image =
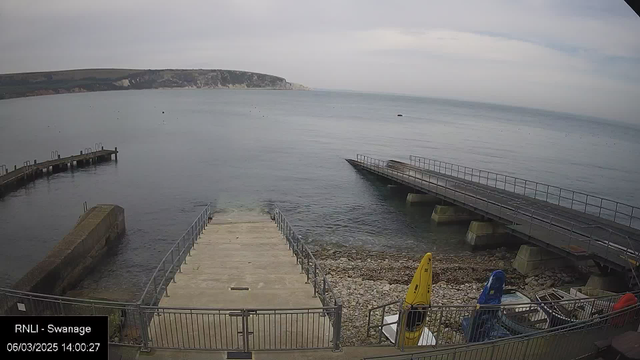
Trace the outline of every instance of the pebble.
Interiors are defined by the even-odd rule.
[[[398,301],[405,298],[406,292],[421,258],[421,254],[413,254],[372,251],[358,248],[326,248],[313,250],[314,255],[327,275],[337,295],[343,301],[343,312],[342,321],[343,327],[341,343],[345,346],[359,346],[377,343],[378,335],[367,337],[367,322],[370,308]],[[433,255],[433,272],[432,305],[472,305],[476,303],[484,285],[493,270],[502,269],[507,275],[507,287],[517,288],[531,295],[540,290],[576,279],[579,275],[572,269],[543,271],[539,275],[524,277],[509,265],[517,253],[503,249],[458,255]],[[398,304],[388,306],[385,315],[398,314]],[[460,324],[447,324],[456,332],[461,332]],[[376,324],[380,319],[381,312],[377,311],[373,316],[377,315]]]

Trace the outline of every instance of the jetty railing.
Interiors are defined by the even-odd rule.
[[[158,304],[164,295],[169,295],[168,285],[171,281],[175,282],[175,274],[181,272],[182,264],[187,264],[187,259],[190,255],[191,249],[195,248],[197,240],[207,226],[209,217],[211,216],[211,204],[208,203],[191,225],[175,243],[169,250],[160,262],[149,281],[139,300],[140,305],[154,306]]]
[[[595,345],[595,341],[607,339],[627,331],[636,331],[640,322],[640,303],[626,308],[591,318],[540,331],[512,336],[504,338],[454,346],[445,346],[441,349],[437,348],[395,355],[368,357],[364,359],[410,359],[415,360],[474,359],[502,359],[559,360],[584,358],[597,353],[600,349]]]
[[[640,254],[634,250],[634,246],[640,246],[640,242],[610,229],[597,226],[585,226],[570,220],[553,215],[549,212],[539,211],[529,206],[524,206],[519,202],[504,195],[473,184],[468,182],[408,168],[398,169],[393,162],[377,159],[365,155],[357,154],[357,161],[370,171],[387,176],[399,182],[404,183],[430,193],[434,193],[450,201],[472,206],[475,210],[515,223],[522,223],[517,230],[531,237],[554,234],[556,246],[560,245],[565,251],[577,254],[586,254],[597,251],[598,255],[611,262],[618,264],[624,263],[625,269],[634,263],[640,263]]]
[[[330,317],[333,329],[333,342],[336,350],[338,350],[341,336],[342,303],[341,299],[337,297],[331,284],[309,248],[295,231],[277,205],[274,205],[273,218],[280,231],[287,242],[301,268],[301,273],[305,274],[307,283],[311,283],[313,287],[313,295],[318,297],[323,305],[330,310],[327,314]]]
[[[287,309],[253,309],[249,308],[237,309],[159,307],[150,307],[142,306],[143,317],[148,319],[148,348],[155,348],[230,351],[275,350],[318,349],[336,349],[335,336],[335,324],[330,320],[338,317],[337,312],[342,310],[336,306],[330,307]]]
[[[38,315],[52,315],[56,316],[73,315],[103,315],[109,317],[109,342],[113,344],[144,346],[146,342],[146,326],[139,303],[132,303],[82,299],[34,293],[0,288],[0,315],[23,315],[27,316]]]
[[[391,345],[396,343],[399,348],[404,349],[404,342],[397,339],[413,339],[421,335],[409,330],[423,324],[430,332],[422,337],[428,346],[450,346],[477,342],[487,338],[534,332],[557,327],[611,313],[614,305],[624,294],[615,294],[592,297],[553,301],[541,301],[525,303],[512,303],[496,305],[435,305],[418,308],[404,308],[402,300],[379,305],[369,310],[367,325],[367,337],[374,337],[374,343]],[[395,339],[390,339],[383,333],[393,325],[397,328]],[[633,296],[640,297],[640,292],[633,292]]]
[[[640,229],[640,209],[634,206],[617,201],[536,181],[524,179],[512,176],[432,159],[420,156],[410,155],[409,160],[410,164],[428,170],[470,181],[487,186],[511,192],[565,207],[634,228]]]
[[[318,296],[324,306],[336,306],[342,301],[336,296],[332,286],[309,248],[296,233],[278,207],[274,204],[274,220],[293,253],[296,257],[297,261],[301,268],[301,272],[306,275],[307,283],[313,284],[314,296]]]
[[[167,288],[183,264],[188,261],[189,252],[197,243],[197,239],[207,225],[212,214],[211,205],[207,204],[189,228],[171,248],[157,267],[142,295],[137,303],[89,300],[33,293],[0,288],[0,315],[104,315],[109,317],[109,343],[138,346],[144,349],[157,348],[244,351],[263,350],[340,349],[342,304],[313,255],[295,232],[279,209],[273,211],[273,219],[289,245],[309,283],[313,284],[314,296],[318,296],[324,306],[304,308],[219,308],[167,307],[157,306],[163,296],[169,292]]]

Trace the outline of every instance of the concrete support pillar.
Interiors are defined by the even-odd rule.
[[[440,202],[440,200],[436,196],[425,194],[412,193],[408,193],[406,198],[406,202],[408,205],[417,204],[432,204]]]
[[[474,220],[480,220],[482,216],[474,213],[462,207],[454,206],[436,205],[433,211],[431,218],[434,221],[439,224],[444,223],[451,223],[466,222]]]
[[[474,247],[485,247],[500,246],[508,242],[512,238],[511,234],[507,232],[506,228],[500,224],[489,221],[472,221],[469,226],[466,236],[466,242]]]
[[[601,290],[615,292],[621,292],[626,290],[626,286],[621,276],[598,274],[592,274],[589,278],[585,287],[591,289]]]
[[[561,267],[569,264],[569,260],[548,250],[536,246],[528,245],[521,245],[517,255],[513,262],[513,267],[521,273],[525,275],[531,274],[533,272],[548,268]]]
[[[406,196],[406,195],[410,190],[409,188],[403,185],[395,184],[390,184],[392,185],[387,185],[387,189],[388,189],[391,195],[398,196]]]

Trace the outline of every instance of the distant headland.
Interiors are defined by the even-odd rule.
[[[139,89],[184,88],[264,89],[281,90],[310,90],[303,85],[287,82],[285,78],[272,75],[251,72],[231,70],[179,69],[162,69],[152,70],[130,69],[79,69],[73,70],[20,73],[0,74],[0,99],[80,92]]]

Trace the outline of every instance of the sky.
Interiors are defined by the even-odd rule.
[[[272,74],[314,88],[396,93],[513,105],[575,113],[640,124],[640,19],[623,0],[439,0],[331,0],[313,1],[291,0],[168,1],[156,0],[42,0],[0,0],[0,73],[103,67],[132,68],[204,68],[244,70]]]

